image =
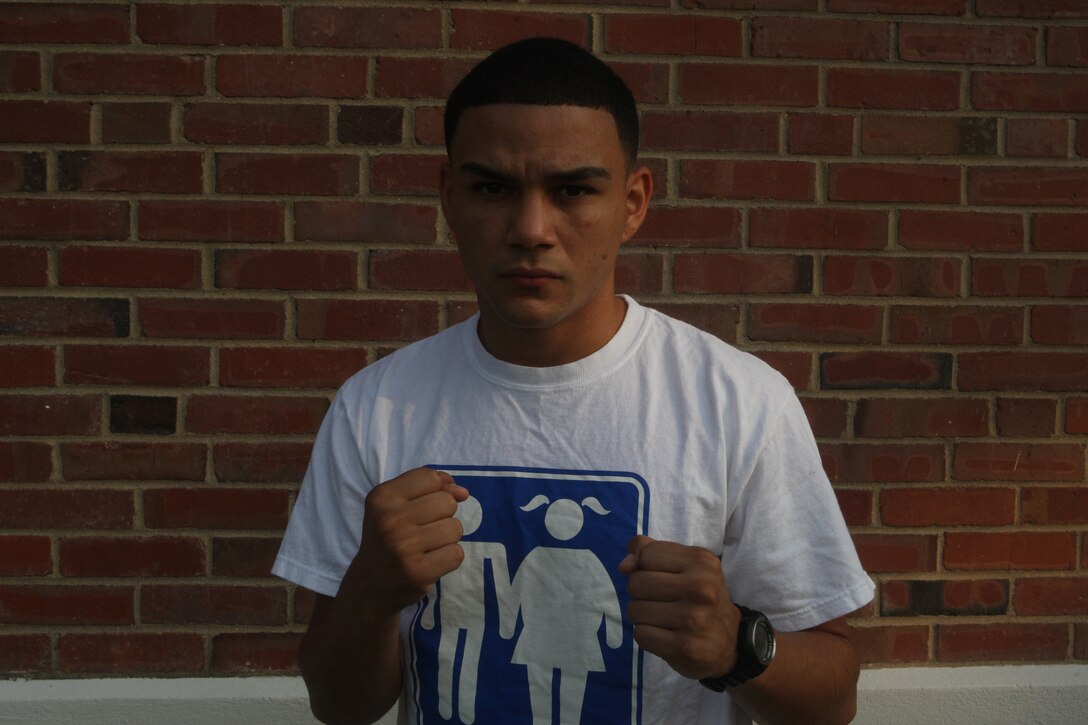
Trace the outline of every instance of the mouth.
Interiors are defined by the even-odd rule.
[[[545,285],[560,278],[560,276],[552,271],[540,268],[529,268],[519,267],[510,269],[502,273],[502,277],[509,279],[517,285],[524,287],[540,287]]]

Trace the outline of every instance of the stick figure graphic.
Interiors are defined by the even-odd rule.
[[[559,693],[560,724],[579,723],[588,673],[606,671],[598,634],[603,619],[605,623],[607,645],[615,650],[623,643],[622,616],[613,581],[601,561],[591,550],[538,546],[525,557],[511,583],[508,597],[501,599],[500,634],[505,640],[513,637],[519,610],[524,625],[516,642],[511,663],[527,666],[530,701],[534,725],[552,725],[553,670],[560,670]],[[547,504],[544,527],[555,540],[564,541],[574,538],[584,527],[583,506],[603,516],[609,513],[595,497],[587,497],[581,504],[569,499],[560,499],[550,503],[546,496],[538,495],[520,509],[529,512]]]
[[[474,724],[478,665],[486,624],[484,596],[484,561],[491,558],[494,583],[499,601],[503,601],[509,586],[509,575],[505,548],[501,543],[461,540],[465,556],[460,567],[442,577],[437,584],[435,593],[429,595],[421,615],[421,625],[429,630],[434,628],[436,603],[439,610],[440,641],[438,651],[438,688],[439,714],[445,719],[451,719],[453,712],[453,681],[459,631],[466,631],[458,683],[458,717],[466,725]],[[483,517],[483,510],[478,500],[472,496],[459,504],[455,516],[463,525],[463,536],[469,536],[478,529]]]

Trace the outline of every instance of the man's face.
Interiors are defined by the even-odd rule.
[[[601,345],[615,332],[614,264],[620,245],[634,234],[642,220],[653,187],[645,168],[629,172],[613,118],[607,111],[580,107],[499,104],[472,108],[463,113],[451,145],[449,166],[442,171],[441,190],[443,209],[467,271],[476,286],[481,312],[481,335],[490,349],[501,348],[503,339],[530,330],[554,329],[563,333],[548,339],[555,341],[604,335]],[[597,328],[612,326],[605,334]]]

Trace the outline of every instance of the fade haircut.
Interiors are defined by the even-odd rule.
[[[604,110],[613,117],[628,166],[632,169],[638,154],[639,136],[639,122],[635,102],[630,90],[620,77],[597,57],[573,43],[555,38],[537,37],[518,41],[495,51],[479,63],[463,78],[450,95],[444,112],[444,129],[446,149],[448,154],[462,114],[468,108],[498,104],[516,104],[550,106],[566,105]]]

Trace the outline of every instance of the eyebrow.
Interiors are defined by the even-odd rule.
[[[545,176],[548,181],[557,182],[576,182],[597,179],[612,179],[611,174],[606,168],[594,166],[585,166],[572,169],[547,173]],[[477,162],[465,162],[460,167],[461,171],[473,174],[491,180],[510,183],[517,181],[516,177],[499,171]]]

